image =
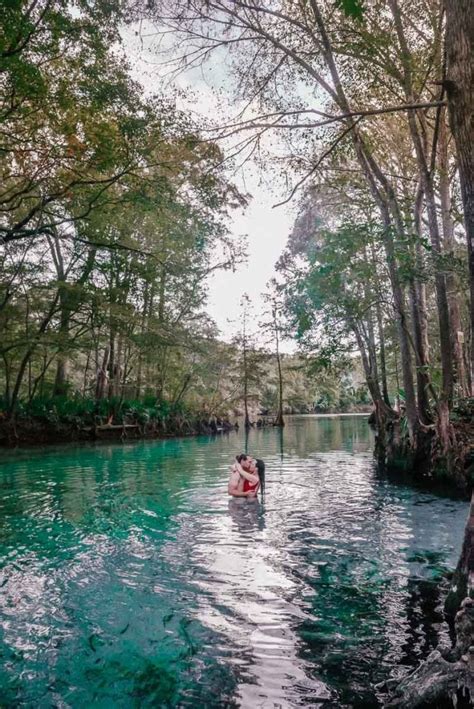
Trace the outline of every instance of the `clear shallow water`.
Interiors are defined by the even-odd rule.
[[[244,447],[244,432],[224,437],[173,440],[104,446],[68,447],[1,453],[0,478],[0,706],[5,707],[210,707],[379,706],[373,685],[389,677],[394,664],[413,665],[437,643],[436,629],[425,620],[439,621],[437,578],[456,563],[469,505],[389,482],[377,474],[372,461],[372,438],[364,417],[294,417],[282,433],[272,429],[250,432],[248,449],[267,463],[267,488],[264,504],[227,498],[226,491],[230,458]]]

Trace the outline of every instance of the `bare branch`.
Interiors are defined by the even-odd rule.
[[[315,164],[311,169],[293,188],[288,198],[281,202],[272,206],[275,208],[281,206],[291,201],[296,192],[301,186],[318,168],[321,164],[333,151],[337,146],[350,132],[356,128],[362,117],[356,120],[357,121],[352,122],[350,126],[344,130],[325,152],[320,156]]]

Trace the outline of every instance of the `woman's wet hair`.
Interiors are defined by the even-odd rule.
[[[260,486],[262,494],[263,495],[265,487],[265,466],[264,461],[260,459],[256,459],[256,463],[257,471],[260,482]]]

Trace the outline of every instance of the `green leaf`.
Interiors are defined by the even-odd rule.
[[[348,17],[352,17],[355,19],[362,19],[363,14],[364,10],[364,0],[336,0],[336,4],[341,8]]]

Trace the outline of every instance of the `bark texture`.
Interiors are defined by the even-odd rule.
[[[474,14],[472,0],[445,0],[446,23],[447,73],[445,84],[447,95],[451,130],[456,144],[459,174],[461,184],[469,263],[471,306],[470,304],[471,340],[470,367],[471,371],[471,387],[473,386],[474,360],[474,193]]]

